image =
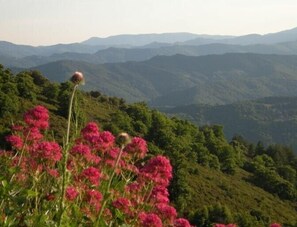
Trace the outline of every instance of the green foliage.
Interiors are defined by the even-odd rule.
[[[288,165],[282,165],[284,166],[279,166],[277,169],[277,171],[280,176],[294,185],[296,185],[297,183],[297,179],[296,168],[295,170],[292,166]]]
[[[18,112],[19,108],[19,99],[18,97],[19,93],[15,79],[12,74],[8,70],[4,70],[2,67],[0,70],[0,107],[1,105],[0,112],[0,117],[4,117],[15,113]]]
[[[67,116],[68,112],[68,108],[70,100],[71,92],[73,88],[73,84],[72,83],[68,81],[68,82],[61,83],[60,88],[59,95],[58,93],[58,97],[59,109],[58,107],[59,114],[65,117]]]
[[[34,101],[36,98],[37,88],[35,84],[34,83],[33,79],[28,73],[24,72],[16,75],[16,78],[17,86],[20,96],[21,96],[29,100]]]
[[[209,212],[208,208],[219,202],[224,206],[228,206],[233,220],[245,226],[261,226],[267,218],[277,216],[281,222],[288,223],[294,220],[296,212],[293,204],[287,200],[293,201],[296,194],[296,181],[293,180],[296,175],[296,168],[297,164],[296,157],[290,148],[274,145],[267,148],[260,142],[257,146],[249,143],[239,136],[235,137],[229,143],[224,135],[222,126],[206,126],[198,128],[187,121],[176,118],[169,118],[158,111],[149,109],[144,103],[126,104],[123,100],[98,94],[88,94],[80,92],[77,99],[86,115],[82,116],[79,112],[74,117],[84,120],[100,121],[102,130],[110,130],[115,134],[122,132],[127,132],[131,135],[144,137],[149,143],[149,148],[152,155],[161,154],[168,156],[174,168],[173,177],[170,187],[170,197],[180,213],[188,214],[197,210],[203,212],[203,206]],[[52,113],[52,121],[53,133],[49,132],[49,136],[53,136],[60,144],[64,135],[59,134],[63,128],[65,117],[68,112],[69,93],[72,85],[70,83],[54,84],[44,79],[40,78],[38,74],[33,78],[30,74],[26,74],[24,81],[17,76],[13,76],[9,70],[1,69],[0,85],[11,92],[10,98],[15,97],[15,100],[7,102],[7,114],[18,112],[19,108],[13,109],[18,105],[10,105],[20,103],[26,108],[32,106],[36,102],[41,102],[49,108]],[[34,87],[31,91],[35,98],[22,96],[17,83],[23,84],[29,82]],[[10,124],[12,120],[0,117],[0,132],[7,132],[6,125]],[[262,214],[251,212],[253,208],[260,206]],[[274,210],[279,205],[282,209]],[[255,203],[256,198],[261,202]],[[257,221],[257,217],[264,219]],[[203,216],[204,221],[209,220]],[[265,191],[257,188],[262,187]]]
[[[14,113],[18,112],[19,108],[19,101],[17,96],[13,95],[8,95],[2,92],[0,92],[0,107],[1,105],[0,112],[0,117],[4,117],[4,116],[13,114]]]
[[[197,226],[206,227],[212,227],[214,222],[215,223],[221,223],[228,224],[233,222],[234,220],[232,215],[228,207],[226,206],[222,206],[219,202],[218,204],[211,206],[204,207],[202,210],[198,210],[191,215],[192,222]]]
[[[265,166],[266,162],[264,165],[257,163],[255,165],[253,181],[258,185],[266,190],[270,192],[275,193],[281,197],[281,198],[290,200],[295,201],[297,201],[297,193],[296,186],[288,181],[279,176],[275,170],[270,167]]]
[[[262,140],[262,148],[268,144],[285,144],[294,149],[295,153],[297,152],[297,99],[294,93],[291,97],[271,97],[247,101],[236,102],[236,103],[225,105],[193,105],[181,106],[170,108],[161,108],[161,110],[175,116],[181,116],[182,118],[189,119],[197,125],[212,124],[224,125],[224,132],[227,138],[231,140],[234,135],[240,135],[249,141],[255,143]],[[261,154],[261,147],[258,147],[258,154]]]
[[[220,126],[213,126],[211,127],[205,127],[203,128],[204,136],[206,139],[206,146],[212,154],[216,155],[218,158],[221,165],[220,164],[220,169],[224,172],[230,174],[234,174],[236,170],[236,168],[240,162],[241,156],[238,152],[243,152],[239,150],[236,151],[233,146],[230,145],[226,140],[223,133],[223,128]]]
[[[56,101],[59,95],[59,91],[60,91],[59,85],[56,83],[50,83],[46,84],[43,88],[43,92],[42,92],[45,97],[47,97],[48,101]]]

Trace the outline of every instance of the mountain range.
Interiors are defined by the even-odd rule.
[[[79,70],[85,73],[86,77],[86,81],[85,90],[98,90],[110,95],[124,98],[130,102],[141,101],[147,101],[153,106],[176,106],[188,104],[225,104],[243,100],[255,99],[270,96],[293,96],[297,94],[297,56],[249,54],[244,54],[230,53],[232,54],[202,56],[196,57],[180,55],[168,56],[158,56],[146,61],[140,62],[111,63],[101,64],[93,64],[84,62],[64,60],[50,63],[32,68],[40,71],[51,80],[60,82],[67,80],[73,71]]]
[[[258,35],[254,34],[243,36],[228,36],[200,35],[188,33],[140,34],[142,35],[120,35],[103,38],[94,37],[80,43],[64,44],[60,44],[49,46],[40,46],[36,47],[25,45],[18,45],[0,40],[0,62],[9,67],[31,67],[59,60],[70,60],[83,61],[96,64],[103,63],[134,61],[144,61],[158,55],[165,55],[169,56],[177,54],[182,54],[192,56],[197,56],[213,54],[236,53],[245,53],[278,54],[293,55],[297,54],[297,28],[289,30],[265,35]]]
[[[144,61],[156,56],[170,56],[180,54],[190,56],[200,56],[214,54],[237,53],[250,53],[269,54],[292,55],[297,55],[297,41],[293,42],[288,42],[268,45],[264,44],[246,45],[247,46],[215,43],[197,46],[181,45],[176,45],[156,43],[151,44],[144,47],[132,48],[120,48],[110,47],[106,49],[101,49],[94,53],[73,53],[75,52],[56,53],[48,56],[40,55],[35,55],[18,58],[5,55],[0,56],[0,61],[4,64],[11,67],[32,67],[60,60],[67,60],[82,61],[95,64],[110,63],[133,61]]]

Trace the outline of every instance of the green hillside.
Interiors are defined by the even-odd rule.
[[[270,97],[252,101],[245,101],[227,105],[210,106],[208,105],[191,105],[172,108],[165,108],[161,110],[171,114],[172,114],[181,116],[194,122],[198,125],[209,124],[218,124],[224,126],[224,132],[229,139],[230,139],[237,134],[255,143],[260,140],[266,144],[278,143],[287,145],[293,147],[296,152],[297,150],[297,120],[297,97]]]
[[[226,54],[224,55],[213,55],[197,57],[178,55],[168,57],[164,56],[155,57],[150,60],[142,62],[136,62],[118,63],[97,65],[83,62],[71,61],[59,61],[36,67],[35,69],[39,70],[48,78],[53,81],[62,82],[72,71],[79,70],[84,71],[87,77],[86,90],[98,90],[106,94],[123,98],[130,102],[139,101],[147,101],[153,106],[172,106],[192,104],[221,104],[232,103],[236,101],[246,100],[272,96],[294,96],[297,92],[297,56],[262,55],[254,54]]]
[[[236,222],[240,226],[265,226],[273,222],[278,222],[288,226],[296,226],[297,218],[297,192],[296,183],[297,159],[289,148],[279,145],[265,148],[259,144],[255,146],[238,137],[229,142],[226,139],[220,126],[211,126],[197,127],[187,121],[176,118],[169,118],[157,111],[149,109],[144,103],[128,104],[122,99],[106,96],[98,92],[80,92],[75,103],[76,117],[83,123],[72,130],[76,132],[86,121],[98,121],[101,127],[116,134],[125,131],[134,136],[141,136],[149,142],[149,150],[152,155],[161,154],[168,156],[174,169],[174,176],[170,186],[170,198],[179,212],[191,219],[193,224],[200,226],[211,226],[211,223],[218,222],[225,223]],[[24,111],[38,104],[46,106],[51,112],[52,132],[48,132],[48,136],[52,137],[61,142],[65,132],[67,105],[69,98],[69,90],[73,85],[68,82],[57,84],[52,83],[35,71],[14,75],[8,70],[0,66],[0,102],[1,106],[0,117],[1,150],[9,147],[4,138],[9,133],[11,122],[18,122]]]

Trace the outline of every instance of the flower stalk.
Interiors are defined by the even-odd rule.
[[[79,84],[83,82],[83,74],[79,72],[75,72],[72,77],[71,80],[75,85],[72,92],[70,100],[68,112],[67,129],[65,146],[63,150],[63,155],[62,174],[62,188],[60,204],[59,208],[60,208],[59,226],[61,226],[61,223],[65,207],[65,199],[67,183],[68,176],[67,169],[68,156],[69,146],[70,141],[69,140],[70,136],[71,120],[72,115],[73,103],[76,91],[79,85]]]

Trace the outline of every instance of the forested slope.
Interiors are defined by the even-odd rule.
[[[159,154],[169,157],[174,169],[174,176],[170,186],[170,196],[178,211],[191,219],[193,224],[200,226],[211,226],[211,223],[218,222],[225,223],[236,222],[240,226],[266,226],[270,223],[277,222],[291,226],[296,226],[296,203],[297,197],[296,182],[297,158],[289,148],[278,145],[265,147],[260,144],[256,146],[247,142],[240,137],[233,138],[230,142],[226,140],[221,126],[203,126],[197,127],[187,121],[176,118],[169,118],[157,111],[148,108],[145,103],[128,104],[122,99],[106,96],[98,92],[80,92],[75,103],[75,115],[83,126],[86,121],[98,121],[102,128],[117,133],[124,131],[134,136],[143,136],[149,143],[149,150],[152,155]],[[51,112],[52,131],[48,131],[48,137],[53,137],[61,143],[63,139],[66,124],[67,104],[69,100],[69,92],[72,84],[68,82],[58,84],[50,82],[36,71],[26,72],[14,75],[7,69],[0,67],[0,102],[1,108],[0,117],[1,149],[9,148],[4,138],[9,132],[9,126],[13,122],[18,122],[24,111],[38,104],[46,106]],[[78,132],[81,124],[71,130]]]

